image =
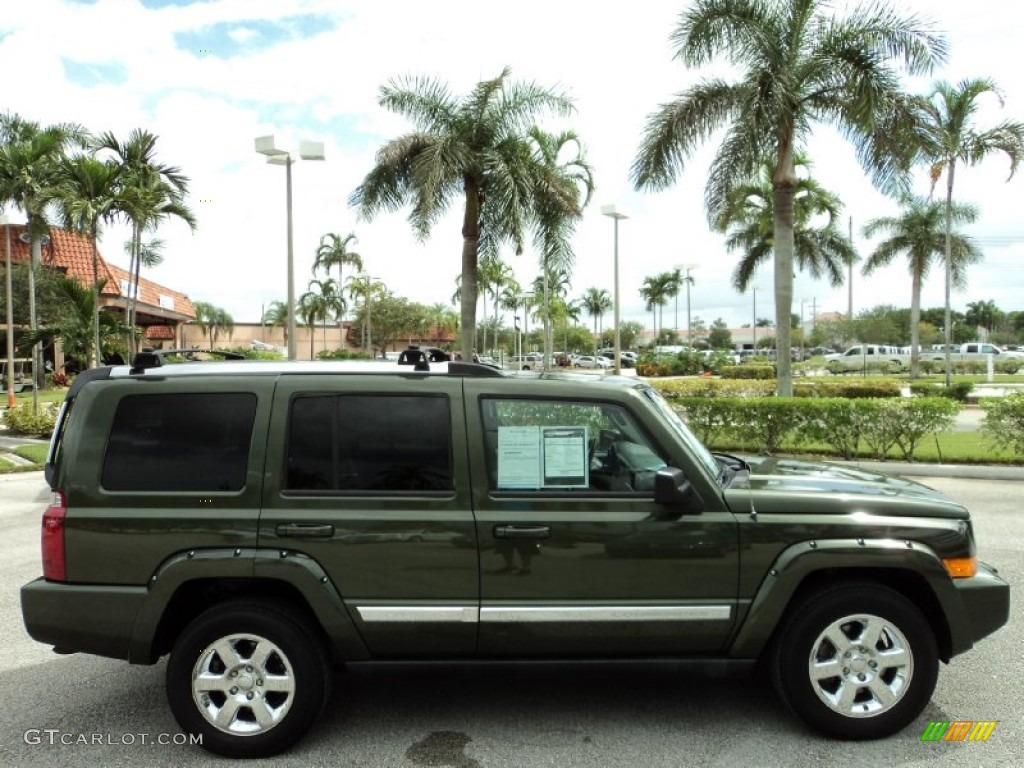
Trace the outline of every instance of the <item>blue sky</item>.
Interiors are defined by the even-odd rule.
[[[611,288],[612,226],[599,207],[613,201],[631,216],[619,226],[623,317],[651,322],[637,291],[644,277],[683,264],[693,264],[692,314],[737,326],[750,320],[752,295],[739,295],[729,284],[736,257],[724,251],[722,236],[709,231],[703,211],[703,192],[710,147],[698,152],[676,186],[662,193],[636,193],[628,185],[628,172],[648,113],[697,79],[672,58],[668,38],[686,0],[646,0],[624,9],[576,0],[521,0],[513,5],[464,0],[212,0],[37,0],[6,4],[0,19],[0,69],[30,75],[4,79],[4,108],[41,122],[78,121],[90,129],[123,135],[140,126],[155,132],[162,160],[182,167],[189,176],[198,230],[172,224],[159,232],[167,244],[165,263],[147,274],[156,281],[227,309],[238,321],[257,320],[262,307],[285,296],[285,174],[253,151],[253,138],[273,133],[286,149],[306,138],[325,142],[326,162],[297,164],[294,170],[295,249],[299,290],[307,284],[317,240],[326,232],[355,233],[368,269],[399,294],[428,304],[450,299],[461,262],[460,213],[456,207],[424,244],[415,240],[402,213],[361,222],[346,203],[369,167],[380,144],[408,130],[409,126],[377,105],[378,88],[391,78],[410,74],[436,76],[460,94],[509,65],[514,77],[568,90],[578,109],[567,124],[582,135],[599,188],[577,233],[573,297],[593,286]],[[961,4],[898,0],[899,11],[927,15],[947,34],[952,55],[936,78],[993,77],[1005,91],[1005,107],[986,103],[979,120],[1024,119],[1024,79],[1017,61],[1024,10],[1009,2]],[[989,298],[1005,309],[1024,309],[1024,226],[1020,222],[1023,182],[1017,176],[1008,184],[1006,159],[995,156],[980,167],[960,170],[957,197],[979,205],[983,217],[968,230],[985,248],[985,263],[971,271],[969,290],[954,295],[954,306]],[[872,189],[843,139],[821,129],[808,146],[817,180],[843,197],[862,256],[872,247],[858,232],[869,218],[897,213],[896,205]],[[910,289],[906,268],[900,263],[872,278],[854,278],[854,310],[882,303],[909,305]],[[848,294],[800,275],[793,299],[824,311],[846,311]],[[770,268],[756,276],[758,316],[773,316]],[[537,255],[529,249],[522,256],[505,255],[523,284],[536,276]],[[123,226],[105,231],[100,248],[110,261],[123,261]],[[925,284],[923,306],[942,305],[942,278],[938,271]],[[923,91],[931,78],[910,85]],[[674,323],[669,305],[664,322]]]

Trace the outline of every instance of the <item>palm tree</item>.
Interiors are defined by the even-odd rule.
[[[800,176],[795,184],[793,197],[794,255],[798,269],[809,272],[815,279],[827,278],[834,288],[843,284],[847,268],[857,257],[849,238],[837,224],[843,205],[837,194],[827,190],[811,177]],[[739,251],[743,254],[734,272],[733,283],[738,292],[746,292],[756,269],[772,256],[774,231],[773,212],[774,189],[771,178],[772,169],[769,162],[761,166],[755,179],[733,187],[729,192],[725,206],[714,223],[716,230],[729,233],[725,247],[730,251]],[[799,156],[794,159],[794,166],[808,168],[812,165],[806,158]],[[814,224],[823,217],[827,217],[823,226]]]
[[[271,328],[278,326],[282,327],[284,335],[285,346],[287,346],[288,340],[288,307],[286,302],[282,301],[273,301],[266,309],[262,318],[262,324],[271,326]]]
[[[121,173],[117,165],[86,155],[80,155],[70,158],[64,158],[61,165],[61,178],[56,189],[56,195],[64,227],[88,236],[91,242],[92,258],[92,288],[94,292],[92,325],[94,334],[92,350],[98,356],[87,361],[89,368],[100,364],[101,347],[100,336],[100,290],[104,281],[100,281],[98,265],[99,261],[97,241],[100,234],[101,222],[108,223],[113,221],[121,207],[122,201],[120,197]]]
[[[362,324],[363,348],[367,351],[372,350],[372,326],[371,311],[367,311],[375,296],[381,295],[386,289],[384,284],[368,276],[358,274],[348,277],[349,284],[348,289],[349,297],[355,301],[359,300],[362,308]]]
[[[854,9],[846,16],[837,15],[828,0],[702,0],[684,11],[672,37],[676,56],[687,66],[702,66],[723,55],[739,73],[739,79],[731,82],[719,77],[702,80],[651,114],[631,172],[637,189],[664,189],[673,184],[700,142],[726,131],[708,175],[704,199],[710,222],[715,222],[728,203],[730,189],[753,178],[765,157],[772,157],[773,252],[775,263],[775,296],[778,337],[778,395],[792,395],[790,352],[794,243],[794,197],[798,181],[793,160],[817,121],[834,124],[855,143],[862,163],[883,190],[906,186],[905,166],[893,133],[877,129],[880,121],[892,114],[901,100],[893,61],[901,60],[912,73],[925,73],[945,57],[945,43],[917,18],[902,18],[880,3]]]
[[[530,221],[538,171],[527,131],[539,113],[549,111],[565,117],[572,111],[571,101],[565,96],[531,83],[511,83],[508,67],[498,77],[478,83],[466,97],[457,100],[443,83],[430,78],[405,78],[390,82],[381,89],[379,104],[412,120],[415,130],[386,143],[377,153],[376,164],[353,194],[350,201],[367,218],[381,210],[394,211],[411,203],[409,221],[422,240],[456,199],[463,200],[462,249],[461,343],[463,358],[472,360],[478,288],[477,255],[495,256],[501,243],[510,240],[517,254],[522,252],[526,227]]]
[[[436,332],[433,341],[439,346],[443,339],[447,337],[447,332],[457,328],[458,318],[456,314],[452,311],[446,303],[439,302],[432,305],[428,308],[428,316],[432,329]]]
[[[994,328],[998,325],[1004,314],[992,300],[980,300],[967,303],[967,310],[965,318],[966,322],[977,327],[983,327],[990,335]]]
[[[328,274],[332,266],[337,266],[339,276],[336,285],[341,286],[345,284],[342,272],[345,265],[352,266],[358,273],[364,269],[361,255],[349,249],[349,244],[357,242],[355,234],[349,233],[343,237],[335,233],[327,233],[321,237],[319,245],[317,249],[313,266],[314,271],[322,267]],[[343,314],[345,309],[341,309]]]
[[[946,178],[945,308],[944,321],[946,357],[946,386],[950,386],[952,380],[951,347],[952,342],[951,289],[953,282],[953,189],[957,162],[969,166],[976,165],[989,155],[998,152],[1006,154],[1010,161],[1010,178],[1024,152],[1024,122],[1004,121],[987,130],[977,130],[973,123],[982,95],[993,94],[1002,102],[1002,94],[994,82],[986,78],[964,80],[954,86],[944,80],[936,83],[930,95],[912,100],[911,104],[914,115],[911,126],[910,144],[929,165],[933,189],[944,173]]]
[[[480,260],[478,267],[478,282],[483,300],[483,311],[484,323],[482,341],[480,347],[482,354],[487,354],[488,347],[487,340],[487,305],[486,300],[489,292],[495,303],[495,317],[497,312],[497,296],[508,280],[512,278],[514,273],[510,265],[499,258],[493,257],[486,257]],[[461,280],[459,280],[459,288],[456,293],[461,297]]]
[[[599,324],[603,331],[603,314],[613,309],[613,302],[607,290],[592,287],[587,289],[580,301],[583,308],[594,321],[595,355],[599,344],[600,335]]]
[[[297,301],[296,311],[299,318],[310,330],[310,360],[314,359],[315,324],[322,320],[326,325],[326,320],[330,313],[324,296],[318,292],[310,290],[302,294]]]
[[[879,244],[867,259],[862,270],[865,275],[871,274],[875,269],[887,265],[898,255],[905,254],[908,258],[912,287],[910,324],[911,336],[911,378],[919,377],[920,315],[920,299],[922,284],[930,269],[933,258],[944,259],[945,247],[944,205],[938,201],[916,197],[903,198],[903,211],[898,217],[879,217],[868,222],[863,230],[864,236],[870,238],[880,233],[888,233],[888,238]],[[972,240],[954,232],[952,238],[953,267],[952,271],[954,283],[960,286],[966,285],[966,265],[981,260],[981,253]],[[978,213],[975,207],[957,204],[951,208],[956,223],[970,223],[976,220]]]
[[[93,350],[94,338],[94,320],[97,316],[95,304],[98,291],[91,287],[83,285],[76,279],[58,274],[52,284],[59,307],[59,314],[52,325],[38,328],[24,336],[22,342],[23,346],[50,345],[59,337],[66,357],[84,364],[90,360],[104,357],[102,351],[98,353]],[[98,314],[100,329],[100,344],[112,343],[125,334],[129,329],[116,313],[103,312]]]
[[[342,293],[338,287],[338,283],[331,278],[323,280],[313,279],[308,286],[311,291],[315,291],[323,310],[319,316],[323,323],[324,345],[325,351],[327,346],[327,321],[333,317],[340,320],[347,308],[347,304]],[[312,355],[312,339],[311,341],[311,359]]]
[[[673,281],[672,273],[666,272],[645,278],[640,289],[640,294],[646,303],[646,309],[652,311],[652,317],[654,325],[654,334],[656,341],[660,334],[658,314],[668,302],[669,292],[669,287]]]
[[[209,335],[211,349],[215,347],[216,341],[221,332],[225,332],[230,336],[234,329],[234,322],[232,317],[227,311],[208,302],[197,301],[192,304],[196,314],[195,322],[202,332]]]
[[[131,222],[131,240],[133,244],[129,267],[130,274],[128,324],[134,328],[141,266],[142,236],[144,232],[156,230],[163,221],[173,218],[182,219],[194,232],[197,220],[184,201],[188,188],[188,179],[178,167],[158,163],[156,159],[157,136],[143,129],[133,129],[124,143],[108,131],[97,138],[94,147],[97,152],[109,152],[116,161],[121,171],[120,212]],[[130,338],[130,352],[134,352],[134,333]]]
[[[544,366],[548,365],[554,352],[551,331],[551,299],[549,279],[554,274],[564,274],[567,285],[575,260],[570,239],[586,205],[590,202],[594,189],[593,171],[584,158],[582,143],[575,132],[567,130],[554,135],[535,127],[529,133],[534,145],[534,155],[541,173],[534,198],[535,241],[541,256],[540,263],[542,279],[538,292],[542,297],[544,332]],[[571,153],[565,160],[567,151]]]
[[[41,244],[49,229],[46,212],[55,195],[55,189],[61,178],[61,162],[67,149],[74,145],[82,145],[87,137],[83,128],[73,124],[58,124],[46,127],[9,113],[0,116],[0,207],[10,202],[25,213],[30,241],[29,286],[30,330],[35,331],[38,327],[36,307],[35,277],[37,268],[41,260]],[[38,407],[38,392],[42,368],[39,364],[39,349],[37,345],[33,349],[33,370],[37,379],[33,391],[33,410]]]

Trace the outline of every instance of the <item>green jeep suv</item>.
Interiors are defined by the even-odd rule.
[[[220,362],[162,365],[156,356],[140,356],[133,367],[96,368],[77,377],[64,402],[46,467],[53,498],[42,519],[42,577],[21,588],[23,617],[30,636],[63,652],[84,652],[151,665],[165,655],[168,702],[180,726],[215,752],[235,757],[267,756],[289,747],[311,727],[330,697],[332,665],[401,660],[571,660],[682,659],[748,671],[761,660],[790,708],[813,728],[833,737],[863,739],[890,735],[918,717],[934,690],[939,662],[961,653],[1008,621],[1009,589],[994,570],[978,562],[969,514],[963,506],[920,484],[833,465],[712,454],[698,442],[663,397],[640,379],[563,373],[503,373],[488,367],[407,355],[400,364]]]

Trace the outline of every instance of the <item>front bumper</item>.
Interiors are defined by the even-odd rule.
[[[977,574],[970,578],[952,580],[964,607],[965,631],[961,634],[962,642],[953,648],[953,655],[966,651],[977,641],[991,634],[1007,623],[1009,618],[1010,596],[1010,585],[1000,577],[996,569],[984,563],[979,563]]]

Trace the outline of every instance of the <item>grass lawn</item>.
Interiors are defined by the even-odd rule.
[[[42,470],[48,450],[48,445],[38,444],[18,446],[11,453],[33,462],[31,465],[15,464],[4,458],[7,454],[0,450],[0,474]]]
[[[40,403],[62,403],[67,393],[67,388],[40,389],[38,399]],[[17,403],[19,404],[32,402],[32,391],[25,391],[15,396]],[[7,403],[5,398],[4,403]]]

